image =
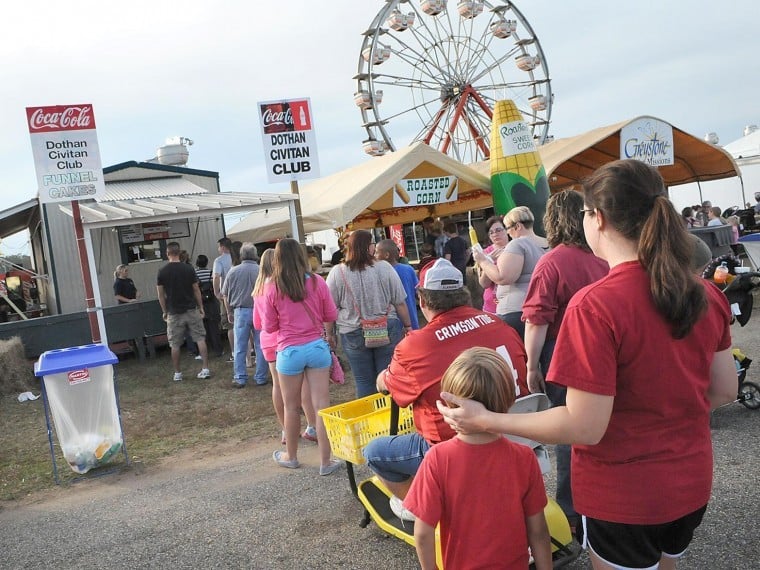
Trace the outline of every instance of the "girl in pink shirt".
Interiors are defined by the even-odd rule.
[[[284,418],[286,437],[286,451],[277,450],[273,454],[274,461],[281,467],[293,469],[300,467],[297,457],[300,422],[301,390],[305,379],[309,386],[315,411],[329,406],[329,372],[332,361],[329,344],[324,339],[324,324],[334,322],[337,318],[337,310],[324,280],[312,273],[301,245],[295,239],[287,238],[277,242],[274,255],[274,269],[270,282],[264,287],[263,330],[268,333],[277,333],[276,369],[284,402]],[[331,450],[322,418],[318,416],[316,424],[321,463],[319,475],[329,475],[340,467],[341,463],[331,459]]]
[[[265,286],[269,282],[274,270],[274,249],[268,249],[263,252],[260,261],[260,270],[252,294],[254,298],[253,317],[253,325],[256,330],[261,331],[260,338],[261,349],[268,364],[273,381],[272,399],[275,412],[282,431],[281,441],[283,445],[287,442],[284,426],[284,404],[278,374],[276,368],[276,358],[277,334],[264,331],[263,322],[263,315],[265,302],[263,297]],[[307,426],[301,437],[310,441],[317,442],[316,431],[316,415],[311,399],[311,395],[308,382],[303,382],[301,396],[301,405],[307,420]]]

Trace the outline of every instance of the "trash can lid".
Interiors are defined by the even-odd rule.
[[[34,366],[34,374],[38,377],[46,375],[104,365],[118,363],[118,358],[107,346],[100,344],[87,345],[57,349],[47,351],[40,356]]]

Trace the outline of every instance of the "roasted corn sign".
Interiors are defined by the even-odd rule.
[[[440,177],[405,179],[400,180],[394,187],[393,198],[393,207],[407,207],[426,206],[449,202],[455,202],[458,198],[458,179],[454,176],[440,176]]]

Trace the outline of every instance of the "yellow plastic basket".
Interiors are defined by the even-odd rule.
[[[381,394],[374,394],[369,396],[327,408],[323,409],[319,413],[324,422],[333,453],[337,457],[355,464],[364,464],[364,459],[362,453],[363,448],[372,440],[380,436],[389,435],[390,427],[391,397]],[[415,431],[411,406],[400,409],[398,435]]]

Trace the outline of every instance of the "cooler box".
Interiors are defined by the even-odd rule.
[[[62,453],[72,470],[81,474],[110,461],[122,449],[123,439],[113,375],[113,364],[119,360],[106,346],[98,344],[81,346],[47,351],[41,355],[35,365],[35,376],[42,377],[45,404],[49,407]]]

